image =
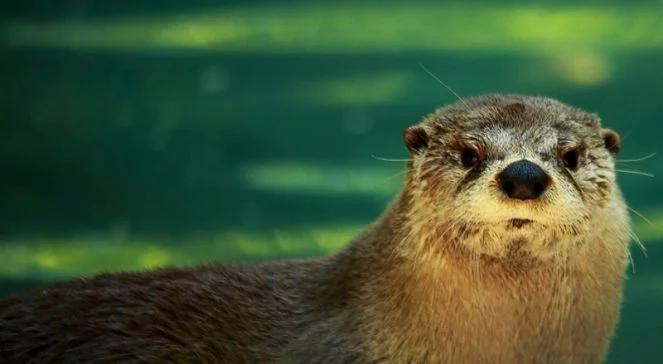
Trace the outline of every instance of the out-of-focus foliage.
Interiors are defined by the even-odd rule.
[[[250,261],[322,255],[337,251],[378,214],[400,188],[405,164],[373,157],[407,158],[400,131],[454,97],[418,67],[422,62],[463,96],[492,92],[514,92],[548,95],[599,113],[606,125],[622,133],[622,159],[634,159],[660,150],[663,86],[663,7],[660,2],[600,1],[576,2],[474,1],[448,3],[433,1],[353,1],[325,2],[125,0],[110,1],[70,0],[54,2],[6,0],[0,20],[0,204],[0,295],[24,290],[46,282],[105,271],[130,270],[213,261]],[[618,176],[630,205],[650,221],[633,214],[635,230],[648,248],[648,258],[634,248],[635,270],[628,281],[622,322],[609,361],[660,362],[663,321],[657,315],[663,308],[663,195],[659,179],[624,173]],[[619,163],[620,169],[663,174],[663,164],[657,156],[640,161]]]

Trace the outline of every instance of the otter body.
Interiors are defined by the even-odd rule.
[[[40,291],[0,301],[0,357],[6,362],[155,362],[410,363],[595,363],[603,361],[618,319],[625,266],[628,260],[628,216],[614,176],[614,157],[620,144],[617,134],[601,127],[596,116],[547,98],[495,95],[466,100],[438,110],[405,132],[405,142],[411,154],[405,188],[381,217],[338,254],[323,259],[249,265],[207,265],[189,269],[168,269],[139,273],[109,274],[48,287]]]

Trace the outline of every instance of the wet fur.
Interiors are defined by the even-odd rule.
[[[496,95],[473,99],[438,110],[418,125],[426,133],[413,135],[406,187],[381,217],[338,254],[323,259],[251,265],[207,265],[189,269],[167,269],[138,273],[108,274],[46,287],[40,291],[0,301],[0,358],[7,362],[232,362],[332,363],[427,362],[452,363],[597,363],[604,358],[618,318],[627,253],[628,221],[625,207],[614,179],[614,159],[605,147],[597,117],[546,98]],[[551,173],[556,184],[545,203],[559,207],[552,212],[543,205],[531,205],[533,220],[523,224],[493,222],[512,210],[494,191],[493,173],[506,163],[521,156],[533,159]],[[583,165],[576,171],[563,171],[557,158],[558,144],[583,143]],[[481,149],[485,163],[474,173],[458,167],[458,149],[468,142]]]

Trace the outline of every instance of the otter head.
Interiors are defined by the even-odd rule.
[[[465,100],[438,110],[404,132],[404,141],[411,154],[406,192],[409,209],[408,217],[413,229],[426,235],[427,245],[440,246],[455,242],[472,252],[494,257],[526,256],[544,258],[571,251],[602,229],[610,229],[610,224],[621,225],[619,234],[626,234],[626,211],[615,182],[614,160],[620,145],[620,138],[615,132],[601,127],[597,116],[548,98],[494,95]]]

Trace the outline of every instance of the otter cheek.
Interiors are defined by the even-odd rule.
[[[493,223],[499,221],[507,212],[504,205],[501,200],[501,193],[495,184],[497,184],[492,177],[498,169],[498,166],[488,165],[477,178],[463,185],[457,191],[455,201],[455,209],[464,213],[466,220],[478,223]],[[466,180],[460,178],[461,183]]]
[[[559,181],[551,191],[548,197],[547,206],[542,212],[550,223],[567,225],[576,223],[581,220],[586,216],[587,208],[582,196],[576,187],[570,183],[565,182]]]

